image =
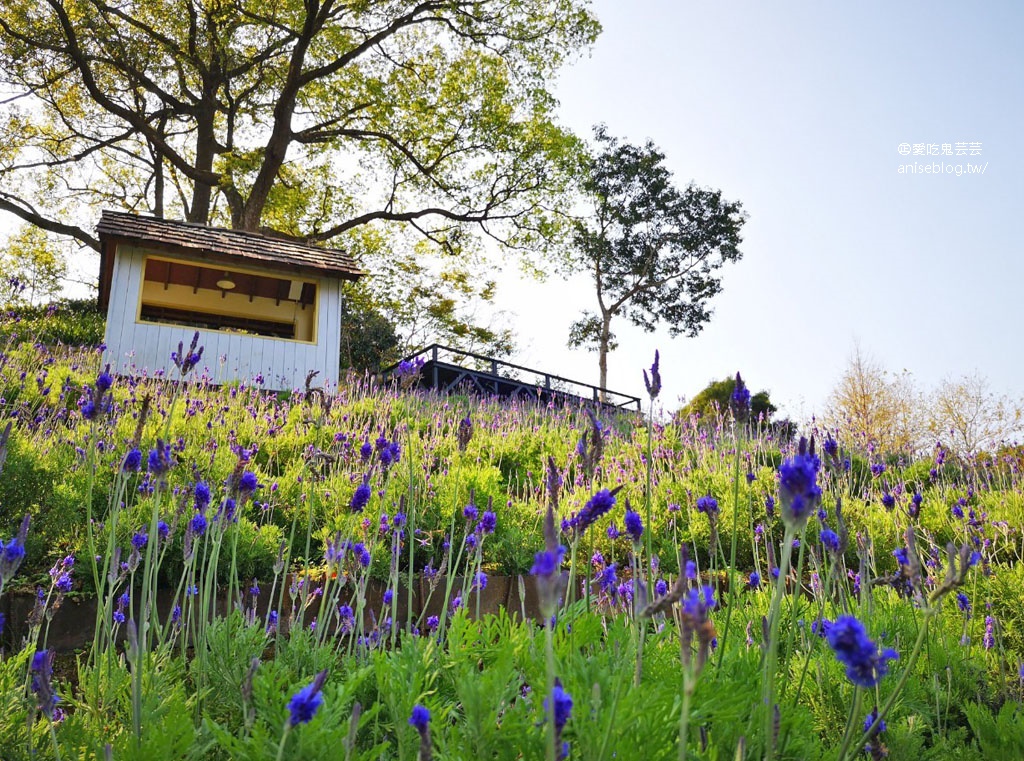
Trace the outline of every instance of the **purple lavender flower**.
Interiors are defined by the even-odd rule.
[[[985,616],[985,629],[983,637],[983,645],[986,650],[989,650],[993,648],[995,644],[994,627],[995,621],[992,616]]]
[[[688,616],[694,619],[702,620],[706,619],[707,613],[716,606],[716,601],[714,597],[714,590],[709,585],[704,585],[702,589],[698,589],[695,587],[690,588],[681,600],[681,604],[684,615]]]
[[[142,454],[140,450],[137,447],[133,447],[125,456],[122,465],[122,471],[127,472],[133,472],[138,471],[141,466]]]
[[[353,609],[348,605],[341,605],[338,610],[339,618],[339,623],[340,633],[345,634],[351,633],[355,627],[355,617]]]
[[[457,437],[458,447],[460,451],[465,451],[472,438],[473,432],[473,426],[471,418],[469,414],[459,422]]]
[[[746,420],[750,413],[751,399],[751,395],[749,390],[743,381],[739,372],[736,372],[734,387],[730,400],[731,407],[734,417],[741,422]]]
[[[748,581],[748,587],[751,589],[758,589],[761,583],[761,579],[760,575],[756,571],[752,571],[749,576]]]
[[[615,495],[620,487],[613,490],[603,489],[594,494],[579,512],[574,516],[570,522],[577,535],[581,535],[595,522],[614,507],[616,500]]]
[[[838,454],[838,443],[831,435],[827,435],[823,444],[823,451],[829,458],[835,459]]]
[[[828,629],[826,636],[829,645],[835,653],[838,660],[846,666],[846,675],[855,685],[866,688],[874,687],[881,678],[888,673],[888,661],[900,657],[895,650],[885,649],[880,652],[876,644],[869,639],[862,623],[853,616],[847,615],[838,617]]]
[[[326,680],[327,673],[326,669],[317,674],[311,683],[294,694],[287,705],[290,715],[289,722],[292,727],[310,722],[313,718],[323,703],[322,688]]]
[[[885,720],[878,720],[878,708],[876,707],[867,716],[864,722],[863,731],[867,732],[874,728],[864,747],[865,752],[873,759],[885,759],[888,755],[888,751],[883,744],[877,741],[878,736],[887,730],[887,726]],[[877,726],[874,725],[877,720]]]
[[[137,550],[140,551],[145,548],[148,542],[148,535],[143,529],[133,535],[131,541],[132,546]]]
[[[651,368],[651,374],[649,379],[646,369],[643,374],[646,389],[650,398],[653,401],[659,395],[662,385],[659,367],[659,363],[660,359],[658,351],[656,351],[654,361]]]
[[[179,342],[178,350],[171,353],[171,359],[178,368],[183,377],[193,370],[201,360],[204,349],[204,347],[197,347],[200,335],[198,329],[194,334],[188,351],[185,351],[183,342]]]
[[[90,398],[84,397],[79,401],[79,410],[84,420],[90,421],[95,420],[98,414],[98,407]]]
[[[95,388],[101,395],[110,389],[113,383],[113,379],[109,372],[110,366],[108,363],[104,371],[100,372],[95,383]]]
[[[235,499],[228,497],[223,500],[222,504],[214,519],[218,519],[222,516],[225,521],[230,523],[237,521],[237,503]]]
[[[642,523],[641,516],[636,512],[627,507],[624,521],[626,533],[629,535],[634,544],[638,544],[641,540],[644,528]]]
[[[919,516],[921,505],[923,501],[923,496],[919,493],[914,493],[911,499],[911,504],[908,508],[908,513],[911,518],[915,519]]]
[[[352,550],[360,565],[365,568],[369,566],[371,561],[371,553],[363,543],[357,543],[352,546]]]
[[[418,703],[413,709],[408,723],[417,729],[421,734],[427,731],[429,723],[431,718],[429,710]]]
[[[363,481],[356,489],[351,499],[350,507],[353,512],[359,513],[364,510],[370,499],[372,491],[365,476]]]
[[[57,703],[61,700],[54,690],[52,683],[54,652],[50,650],[43,650],[35,653],[32,659],[30,670],[32,675],[31,682],[31,690],[35,694],[38,708],[42,714],[53,721]]]
[[[571,695],[564,690],[560,681],[556,678],[551,696],[544,699],[543,704],[545,715],[553,718],[556,741],[556,745],[561,745],[561,736],[565,726],[571,716],[573,701]]]
[[[192,532],[198,536],[202,536],[205,532],[208,524],[206,516],[201,512],[197,512],[192,518],[189,525]]]
[[[487,510],[482,514],[477,528],[484,534],[491,534],[495,531],[497,519],[496,515],[493,511]]]
[[[478,516],[478,508],[474,504],[470,503],[464,507],[463,512],[463,517],[468,521],[475,521]]]
[[[801,437],[797,454],[783,462],[779,468],[780,484],[779,491],[782,504],[782,518],[791,527],[800,528],[817,507],[821,497],[821,491],[816,482],[820,461],[814,454],[813,438],[809,450],[807,439]]]
[[[887,491],[882,494],[881,502],[884,508],[890,511],[895,508],[896,502],[895,497]]]
[[[10,580],[18,570],[25,555],[25,545],[30,519],[27,514],[23,519],[17,535],[5,543],[0,540],[0,587]]]
[[[597,575],[596,579],[602,592],[614,596],[618,585],[617,570],[617,563],[611,563],[601,570]]]
[[[239,479],[237,488],[240,495],[250,495],[255,492],[258,486],[258,480],[256,475],[251,471],[245,470]]]
[[[840,540],[837,534],[832,530],[828,528],[823,528],[820,533],[820,540],[822,545],[830,552],[835,553],[839,551]]]
[[[210,504],[211,498],[211,493],[209,487],[205,482],[200,481],[195,484],[193,491],[195,508],[199,511],[204,511],[206,507]]]
[[[705,513],[710,517],[719,513],[719,502],[710,494],[698,498],[696,505],[698,512]]]
[[[814,621],[811,625],[811,632],[822,638],[826,637],[828,632],[832,625],[832,621],[823,618]]]
[[[559,546],[557,552],[544,551],[536,553],[535,560],[530,572],[532,576],[545,577],[552,577],[559,571],[566,549],[564,546]]]

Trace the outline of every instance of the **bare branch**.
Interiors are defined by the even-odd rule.
[[[29,204],[7,193],[0,193],[0,210],[4,210],[37,227],[58,234],[72,237],[96,251],[100,251],[100,244],[98,239],[90,235],[82,228],[46,218],[40,214]]]

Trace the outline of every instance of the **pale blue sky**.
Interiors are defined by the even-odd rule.
[[[756,391],[766,387],[785,412],[801,420],[821,410],[856,343],[891,371],[911,370],[922,388],[975,370],[988,377],[994,390],[1023,397],[1020,292],[1024,269],[1018,231],[1024,192],[1024,4],[1009,2],[960,5],[949,2],[681,2],[670,0],[594,0],[592,7],[605,27],[591,55],[568,68],[555,85],[564,124],[584,136],[596,122],[605,122],[611,134],[635,143],[650,138],[663,150],[681,186],[692,179],[742,201],[748,213],[742,261],[724,270],[724,292],[711,303],[716,314],[699,337],[670,339],[666,330],[650,335],[619,321],[620,348],[610,356],[610,388],[642,395],[641,371],[661,349],[665,384],[662,401],[669,410],[713,380],[741,370]],[[512,311],[520,345],[515,361],[562,375],[596,383],[596,355],[565,349],[569,325],[595,298],[586,282],[525,282],[512,267],[502,278],[501,306]],[[900,143],[947,144],[981,143],[980,156],[902,157]],[[898,166],[913,161],[984,165],[984,175],[899,175]]]
[[[766,387],[790,415],[803,419],[822,406],[856,344],[892,371],[909,370],[923,387],[977,370],[999,391],[1023,396],[1020,290],[1024,274],[1019,233],[1024,184],[1024,5],[1012,2],[959,5],[950,2],[858,3],[776,2],[687,3],[667,0],[595,0],[592,6],[605,28],[591,55],[566,71],[556,85],[564,124],[582,135],[601,120],[612,134],[634,143],[650,138],[664,151],[680,185],[689,181],[720,188],[747,208],[743,261],[725,270],[724,291],[713,301],[714,317],[697,339],[669,338],[666,330],[650,335],[619,322],[620,349],[611,356],[609,387],[641,394],[641,371],[661,349],[666,407],[700,390],[708,381],[741,370],[756,390]],[[516,306],[521,362],[596,382],[596,355],[565,350],[568,325],[595,298],[585,283],[518,284],[505,282],[504,305]],[[979,156],[900,156],[900,143],[947,144],[981,143]],[[899,175],[898,167],[910,162],[987,165],[983,175]]]

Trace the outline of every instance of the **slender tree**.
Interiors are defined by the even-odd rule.
[[[924,413],[927,403],[908,371],[891,375],[879,362],[863,352],[856,344],[845,370],[829,397],[822,420],[826,427],[837,430],[845,446],[864,455],[901,453],[913,454],[926,445]]]
[[[955,379],[944,379],[928,397],[927,432],[958,456],[965,459],[986,449],[992,450],[1024,435],[1024,403],[1004,394],[997,394],[983,375],[977,372]]]
[[[724,201],[720,191],[690,185],[681,191],[675,187],[663,154],[649,141],[641,147],[617,142],[602,125],[595,128],[597,153],[589,160],[583,184],[584,195],[592,208],[590,215],[576,223],[566,269],[571,273],[588,272],[595,288],[598,312],[587,312],[570,328],[569,347],[585,346],[599,353],[600,387],[607,387],[607,355],[616,345],[611,322],[619,315],[647,331],[653,331],[658,323],[667,323],[671,335],[695,336],[712,316],[706,303],[722,289],[718,270],[727,262],[740,260],[740,230],[746,218],[739,202]]]

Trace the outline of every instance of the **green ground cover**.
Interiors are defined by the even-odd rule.
[[[865,459],[834,446],[833,432],[816,431],[816,454],[731,419],[660,424],[641,416],[428,394],[354,378],[329,393],[268,394],[257,387],[210,388],[183,346],[184,378],[107,377],[97,351],[48,349],[40,342],[9,339],[0,362],[0,432],[10,422],[0,483],[1,589],[42,592],[29,622],[9,622],[0,669],[0,729],[4,758],[332,758],[615,758],[1021,758],[1022,493],[1016,453],[958,463],[940,449],[910,461]],[[48,621],[62,601],[77,597],[99,600],[90,645],[66,673],[49,674]],[[481,589],[499,575],[524,576],[543,624],[509,611],[477,617]],[[436,618],[412,614],[405,595],[421,579],[433,580],[442,611]],[[161,589],[173,590],[173,611],[152,604]],[[382,601],[368,595],[371,582],[386,588]],[[227,612],[213,606],[218,593],[232,600]]]

